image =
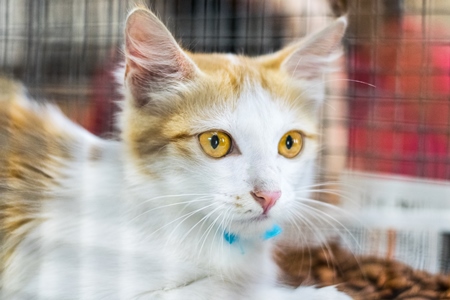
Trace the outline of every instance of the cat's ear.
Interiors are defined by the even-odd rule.
[[[286,71],[291,76],[296,79],[303,80],[308,80],[321,79],[322,75],[330,70],[330,63],[340,55],[341,41],[345,33],[347,22],[346,17],[341,17],[323,30],[314,34],[305,40],[292,45],[282,50],[282,54],[286,54],[281,64],[280,68]]]
[[[155,98],[167,96],[167,93],[176,92],[177,88],[185,84],[194,77],[198,69],[195,64],[180,47],[171,34],[161,21],[151,12],[147,9],[143,8],[137,8],[129,13],[126,23],[125,34],[125,55],[126,59],[125,78],[125,83],[133,98],[133,100],[137,106],[145,106]]]

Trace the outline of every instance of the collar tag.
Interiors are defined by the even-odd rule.
[[[263,240],[267,240],[275,237],[281,234],[282,230],[280,226],[276,224],[274,224],[274,225],[271,229],[266,231],[262,237]]]
[[[225,241],[227,241],[230,245],[238,241],[239,241],[239,237],[235,234],[231,233],[227,231],[224,231],[223,238],[224,236]]]

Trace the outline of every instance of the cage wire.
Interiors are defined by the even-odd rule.
[[[450,103],[449,99],[450,63],[450,29],[450,2],[443,0],[426,1],[422,0],[375,1],[359,0],[342,1],[332,0],[311,1],[277,0],[146,0],[149,7],[158,14],[184,48],[196,52],[230,52],[251,55],[273,52],[285,45],[323,27],[333,19],[331,5],[348,2],[349,28],[345,41],[346,49],[344,72],[329,79],[329,92],[322,125],[323,148],[320,158],[321,180],[336,179],[344,168],[405,175],[416,177],[450,180]],[[111,103],[117,98],[112,72],[121,59],[124,20],[134,1],[110,0],[0,0],[0,72],[10,74],[24,82],[34,97],[54,101],[74,120],[96,134],[102,135],[113,130],[112,120],[115,109]]]
[[[350,24],[346,42],[346,73],[329,86],[331,93],[323,124],[325,146],[322,157],[323,173],[338,174],[343,168],[347,168],[450,180],[450,155],[449,53],[450,31],[444,26],[449,24],[450,6],[447,1],[373,1],[349,0]],[[133,1],[105,0],[88,1],[60,0],[0,0],[0,64],[2,73],[12,74],[28,86],[33,96],[56,101],[69,116],[95,133],[101,134],[112,129],[111,118],[113,108],[104,102],[114,98],[110,73],[121,58],[124,19]],[[185,49],[196,52],[228,52],[255,55],[276,51],[284,45],[324,26],[332,17],[328,1],[252,0],[167,0],[154,0],[147,3],[164,21]]]
[[[349,111],[348,117],[349,137],[348,150],[349,164],[351,168],[419,177],[450,180],[449,152],[450,132],[449,120],[450,60],[449,3],[442,1],[360,1],[354,5],[353,25],[348,36],[348,53],[347,68],[349,78],[374,84],[376,88],[361,84],[349,84]]]
[[[450,2],[446,0],[383,0],[379,1],[359,0],[348,0],[349,27],[345,40],[345,54],[339,63],[343,69],[328,79],[328,98],[323,112],[322,133],[323,147],[319,160],[319,181],[334,181],[346,170],[404,175],[416,178],[440,180],[447,184],[450,178]],[[118,98],[112,73],[122,59],[123,27],[127,13],[134,1],[112,0],[0,0],[0,72],[23,81],[34,98],[56,102],[69,117],[97,135],[104,136],[113,130],[114,101]],[[156,12],[185,49],[196,52],[230,52],[249,55],[257,55],[275,51],[287,44],[323,27],[336,17],[333,13],[343,13],[335,8],[339,0],[153,0],[146,3]],[[448,261],[442,268],[449,268],[448,247],[442,259]],[[324,198],[328,201],[340,201],[334,197]]]
[[[349,80],[346,95],[347,110],[343,119],[334,123],[342,123],[347,131],[345,169],[353,171],[346,184],[356,184],[363,192],[351,192],[352,198],[363,208],[357,210],[369,229],[356,225],[353,229],[363,247],[361,252],[379,255],[400,260],[418,268],[448,273],[450,262],[448,238],[450,219],[450,98],[450,5],[448,1],[433,0],[363,1],[349,1],[349,18],[350,24],[346,40],[346,75]],[[327,147],[325,154],[337,151],[335,147]],[[325,126],[337,126],[325,119]],[[354,248],[356,252],[362,249]]]
[[[111,72],[122,58],[121,53],[123,38],[123,28],[126,16],[135,1],[111,0],[80,1],[70,0],[0,0],[0,69],[2,73],[11,74],[25,83],[34,97],[56,101],[70,117],[95,133],[100,134],[113,129],[111,125],[111,107],[107,102],[115,96],[110,94],[114,84]],[[295,1],[269,0],[260,1],[252,0],[156,0],[145,2],[161,18],[184,48],[196,52],[231,52],[252,55],[273,52],[285,44],[321,27],[330,19],[329,10],[323,1],[299,3]],[[107,107],[110,111],[104,112]]]

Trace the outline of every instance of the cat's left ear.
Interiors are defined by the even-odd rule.
[[[304,80],[308,80],[321,79],[323,75],[330,70],[330,63],[339,56],[341,47],[341,42],[347,26],[347,21],[345,17],[341,17],[323,30],[316,33],[304,40],[289,46],[280,52],[284,58],[281,64],[280,68],[286,72],[295,79]]]

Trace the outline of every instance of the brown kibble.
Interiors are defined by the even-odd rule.
[[[366,281],[361,279],[353,279],[348,282],[348,285],[353,288],[359,290],[361,290],[367,287],[370,284]]]
[[[450,275],[446,276],[447,275],[439,275],[437,280],[439,285],[440,285],[441,289],[444,290],[450,289]]]
[[[397,291],[402,290],[404,290],[414,285],[414,283],[403,277],[399,277],[397,278],[391,279],[386,282],[385,286],[388,288],[390,288]]]
[[[362,267],[362,271],[365,276],[372,281],[376,282],[379,277],[384,270],[383,266],[382,266],[378,264],[369,264]]]
[[[373,293],[368,295],[364,295],[364,297],[361,297],[360,300],[379,300],[383,298],[379,295],[381,294],[377,292],[375,293]]]
[[[399,299],[404,299],[410,297],[416,296],[420,291],[420,287],[418,285],[414,285],[416,286],[413,286],[409,289],[403,292],[399,295],[398,296]]]
[[[331,254],[320,247],[313,249],[291,249],[280,254],[279,261],[280,265],[285,272],[284,283],[289,283],[293,286],[306,285],[324,286],[338,284],[339,290],[344,291],[356,300],[374,300],[387,299],[410,300],[430,300],[445,299],[450,300],[450,275],[434,275],[422,270],[416,270],[406,264],[374,256],[356,257],[338,246],[330,246]]]
[[[334,258],[335,258],[336,263],[339,267],[343,269],[354,268],[358,268],[359,266],[358,258],[353,255],[352,253],[348,252],[340,251],[340,252],[336,254]]]
[[[427,291],[422,291],[418,293],[418,296],[425,297],[427,297],[431,299],[437,299],[439,297],[439,293],[433,290],[425,290]]]
[[[424,290],[438,290],[438,285],[435,277],[428,276],[428,277],[423,279],[421,283],[422,286]]]
[[[387,266],[390,271],[394,274],[403,275],[403,276],[410,272],[410,271],[406,265],[402,263],[395,261],[390,261],[388,265]]]
[[[378,279],[377,280],[376,286],[377,285],[379,287],[383,287],[386,283],[387,279],[387,275],[385,273],[381,273]]]
[[[325,264],[331,264],[333,262],[333,258],[330,253],[324,250],[323,250],[318,253],[317,252],[316,258],[317,262]]]
[[[413,273],[413,278],[416,280],[422,280],[428,277],[429,277],[429,273],[428,275],[425,271],[419,270],[415,270]]]
[[[362,291],[361,289],[361,293],[364,294],[369,295],[367,294],[372,294],[376,292],[376,288],[372,285],[367,285]]]
[[[391,299],[393,295],[393,291],[390,289],[385,289],[383,290],[378,293],[378,298],[376,299]]]
[[[440,299],[450,299],[450,289],[447,290],[447,291],[440,295]]]
[[[359,269],[344,272],[344,279],[349,280],[358,278],[359,279],[363,278],[361,270],[358,268]]]
[[[336,278],[336,272],[333,270],[326,267],[321,267],[317,269],[317,273],[316,273],[319,280],[325,284],[333,284]]]

